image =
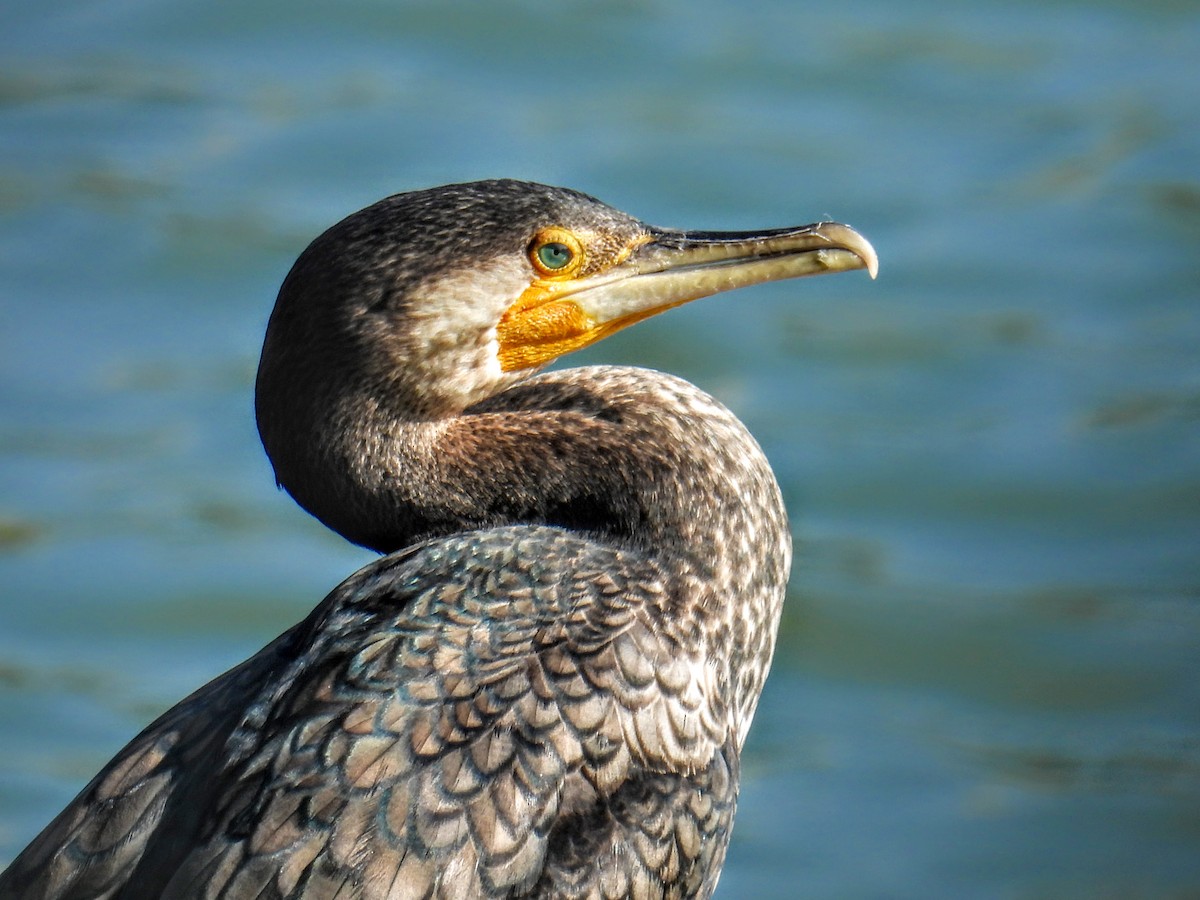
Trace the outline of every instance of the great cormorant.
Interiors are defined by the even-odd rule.
[[[759,446],[728,409],[686,381],[644,369],[598,366],[535,374],[555,358],[665,309],[720,291],[770,280],[877,265],[873,248],[848,226],[832,223],[751,233],[684,232],[654,228],[576,191],[500,179],[391,196],[341,221],[312,242],[286,277],[269,323],[257,380],[257,423],[278,480],[307,511],[350,540],[387,554],[334,589],[304,621],[167,712],[131,742],[0,876],[2,898],[708,898],[717,883],[733,817],[742,747],[772,655],[792,549],[779,487]]]

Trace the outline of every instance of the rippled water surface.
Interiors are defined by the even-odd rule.
[[[580,187],[659,225],[742,228],[834,217],[858,226],[880,250],[879,281],[857,274],[768,286],[678,309],[569,360],[639,363],[680,373],[727,401],[761,440],[785,489],[799,549],[778,657],[746,752],[739,817],[719,897],[1171,898],[1200,896],[1200,80],[1200,9],[1187,2],[774,3],[662,2],[294,3],[113,0],[6,5],[0,28],[0,865],[18,851],[119,747],[156,714],[302,617],[332,586],[372,557],[327,533],[276,490],[253,429],[251,391],[259,341],[278,283],[307,241],[335,219],[392,191],[503,174]]]

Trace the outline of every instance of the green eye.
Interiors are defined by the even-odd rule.
[[[572,249],[565,244],[558,242],[548,242],[538,247],[536,251],[538,260],[548,270],[559,270],[570,264],[574,255]]]

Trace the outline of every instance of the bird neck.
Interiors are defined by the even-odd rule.
[[[670,609],[660,610],[660,627],[706,660],[729,659],[727,699],[737,698],[743,736],[770,660],[790,562],[790,539],[778,485],[759,446],[731,412],[699,389],[677,378],[646,370],[593,366],[544,374],[520,383],[455,415],[417,417],[381,408],[377,399],[349,396],[319,434],[291,445],[311,451],[301,469],[290,472],[275,459],[279,481],[316,517],[351,540],[386,553],[422,540],[474,529],[523,524],[558,526],[586,539],[615,545],[653,560],[673,586]]]

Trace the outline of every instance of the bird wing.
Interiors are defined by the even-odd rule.
[[[164,817],[187,795],[189,784],[214,774],[225,744],[247,700],[260,685],[269,682],[288,654],[297,629],[290,630],[250,659],[198,690],[157,719],[115,756],[56,818],[0,874],[0,900],[70,898],[104,898],[122,896],[152,839],[162,832]]]
[[[663,885],[686,885],[683,896],[703,895],[715,885],[736,794],[736,754],[724,723],[715,673],[697,653],[652,628],[655,614],[670,603],[670,587],[652,561],[554,529],[511,527],[455,535],[388,557],[347,580],[263,662],[257,657],[217,682],[218,720],[231,723],[198,754],[180,738],[208,708],[202,692],[185,702],[190,710],[153,726],[105,771],[129,770],[118,805],[158,792],[141,815],[108,820],[88,802],[73,836],[105,834],[108,844],[142,845],[128,876],[133,883],[160,885],[163,897],[376,897],[663,896]]]

